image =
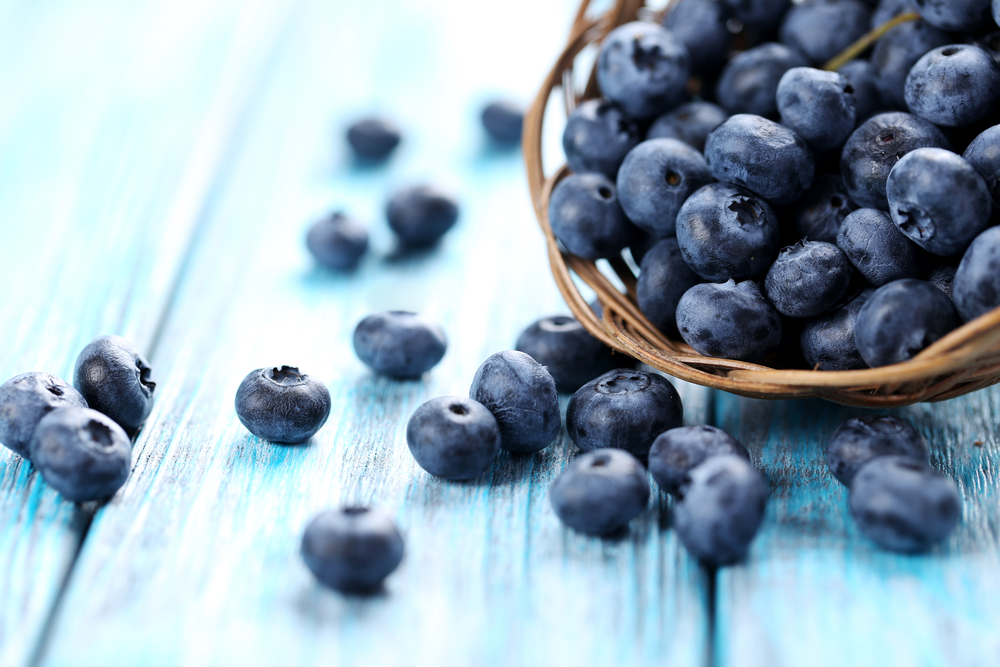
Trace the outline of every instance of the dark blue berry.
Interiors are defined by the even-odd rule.
[[[270,442],[293,444],[304,442],[313,436],[325,424],[331,409],[331,397],[325,385],[314,377],[301,373],[297,367],[283,366],[256,369],[246,376],[237,391],[235,401],[236,413],[241,422],[252,434]]]
[[[885,107],[875,80],[875,70],[868,60],[855,59],[845,64],[837,71],[847,79],[852,89],[855,102],[855,114],[857,122],[867,120],[873,113]]]
[[[722,0],[734,12],[737,19],[750,26],[766,30],[775,28],[780,24],[786,12],[792,4],[792,0]]]
[[[549,494],[550,502],[556,514],[563,523],[578,531],[593,535],[610,535],[621,530],[646,507],[650,494],[650,488],[645,471],[640,462],[629,453],[618,449],[603,448],[584,454],[569,464],[552,483]]]
[[[990,224],[992,201],[988,187],[974,167],[961,157],[947,150],[938,148],[921,148],[907,154],[894,166],[888,177],[886,186],[891,217],[900,230],[913,241],[931,253],[944,256],[952,256],[962,252],[974,238]]]
[[[728,10],[720,0],[681,0],[674,4],[663,20],[663,25],[683,43],[690,54],[692,74],[714,74],[725,64],[733,37],[727,28]]]
[[[558,183],[552,193],[549,204],[549,220],[554,234],[570,253],[586,259],[597,259],[615,256],[639,238],[639,230],[627,219],[619,203],[615,185],[602,174],[571,174]]]
[[[983,132],[970,143],[962,156],[981,174],[991,193],[995,209],[1000,210],[1000,125],[996,125]]]
[[[492,140],[501,144],[517,144],[521,141],[524,112],[524,108],[519,104],[509,101],[501,100],[490,103],[482,110],[481,121],[484,128]]]
[[[854,211],[844,219],[837,237],[837,244],[861,275],[876,287],[905,278],[914,278],[922,275],[925,258],[923,251],[900,231],[886,212],[878,209],[865,208]]]
[[[989,0],[913,0],[917,10],[928,23],[940,29],[954,32],[963,31],[970,31],[980,29],[984,24],[988,25],[991,18],[990,13],[991,8]]]
[[[800,334],[800,348],[807,364],[810,368],[821,371],[856,370],[868,368],[857,348],[854,335],[858,314],[865,303],[875,290],[870,288],[863,291],[845,305],[831,312],[808,321],[804,325]]]
[[[118,336],[101,336],[85,347],[76,360],[73,383],[91,408],[108,415],[128,433],[133,433],[141,427],[152,410],[155,383],[151,381],[151,370],[145,359],[124,339]]]
[[[750,457],[744,445],[723,430],[710,425],[699,425],[674,428],[664,432],[656,438],[649,453],[649,469],[658,485],[665,491],[673,495],[679,495],[690,471],[709,457],[723,455],[737,455],[749,461]]]
[[[764,517],[768,493],[767,488],[758,471],[743,456],[725,455],[711,456],[690,470],[673,509],[674,526],[681,541],[689,552],[698,559],[712,565],[724,565],[743,560]]]
[[[614,178],[627,153],[642,140],[642,129],[638,122],[627,114],[617,105],[605,100],[594,99],[583,102],[569,115],[562,139],[563,147],[569,168],[576,173],[596,172]]]
[[[386,212],[388,223],[403,245],[419,247],[431,245],[452,228],[458,219],[459,211],[457,200],[450,193],[430,185],[420,185],[401,190],[391,197],[387,205]]]
[[[673,111],[656,119],[649,128],[646,135],[646,139],[662,138],[670,138],[682,141],[699,151],[703,151],[706,139],[709,133],[728,118],[728,114],[720,107],[709,102],[699,101],[694,101],[682,105]]]
[[[486,407],[474,400],[462,397],[446,396],[430,400],[420,406],[411,417],[407,425],[406,436],[408,446],[412,455],[421,468],[433,475],[454,480],[475,478],[490,469],[501,447],[501,433],[496,418]]]
[[[804,240],[782,250],[767,274],[765,281],[766,294],[781,315],[800,318],[813,317],[831,309],[846,291],[851,281],[852,267],[846,256],[835,245],[825,242]]]
[[[605,374],[587,383],[572,396],[568,406],[566,418],[567,430],[572,440],[585,452],[609,447],[626,450],[641,460],[645,460],[653,441],[663,431],[680,426],[683,420],[683,407],[680,397],[670,382],[658,374],[626,369],[620,369]]]
[[[597,81],[603,95],[622,106],[625,112],[637,118],[652,118],[668,111],[685,99],[687,81],[690,70],[690,57],[683,43],[672,33],[657,24],[648,22],[633,22],[615,28],[604,38],[597,60]]]
[[[719,180],[744,187],[775,204],[788,204],[798,199],[812,184],[815,168],[813,157],[806,143],[791,129],[759,116],[740,114],[731,117],[711,132],[706,141],[705,156],[713,175]]]
[[[855,208],[850,201],[842,179],[838,176],[829,174],[818,174],[810,188],[795,202],[788,207],[784,213],[784,218],[794,233],[794,240],[805,239],[835,243],[841,226],[844,220]]]
[[[700,354],[707,356],[757,362],[776,351],[782,339],[782,320],[776,309],[760,292],[758,285],[752,281],[737,282],[731,279],[723,284],[706,283],[693,287],[681,298],[676,311],[678,329],[682,338]]]
[[[813,150],[821,152],[840,148],[855,128],[856,104],[852,87],[846,77],[840,74],[811,68],[792,68],[783,75],[779,83],[776,100],[782,123],[797,133]]]
[[[388,120],[381,118],[373,117],[360,120],[351,125],[347,133],[347,138],[357,158],[364,161],[380,161],[388,158],[401,141],[401,132],[395,124]]]
[[[780,243],[778,223],[773,210],[764,200],[748,191],[734,185],[718,183],[705,186],[693,194],[681,208],[676,220],[677,240],[685,262],[699,275],[710,281],[723,281],[731,278],[742,279],[763,275],[777,255]]]
[[[862,357],[869,366],[876,367],[908,361],[921,351],[957,327],[960,323],[958,314],[952,301],[942,292],[927,282],[914,279],[897,280],[879,288],[866,302],[859,313],[855,329],[855,342]]]
[[[867,32],[870,18],[870,8],[858,0],[806,0],[793,6],[786,14],[780,29],[780,38],[782,42],[807,56],[815,64],[820,65],[835,57]]]
[[[0,386],[0,443],[25,459],[30,459],[29,446],[37,425],[44,416],[53,410],[64,407],[89,407],[81,394],[66,382],[59,378],[44,372],[30,372],[15,376]]]
[[[913,67],[905,81],[905,99],[911,112],[940,126],[951,127],[963,127],[985,118],[994,111],[1000,98],[1000,68],[990,55],[980,48],[970,44],[953,44],[934,49],[922,56]]]
[[[862,466],[876,457],[885,456],[902,456],[929,465],[929,449],[924,437],[907,421],[891,415],[867,415],[848,420],[839,426],[832,436],[826,450],[826,459],[830,471],[844,486],[851,487],[853,479]]]
[[[950,36],[932,27],[922,20],[904,23],[895,27],[887,33],[876,43],[871,57],[871,61],[875,76],[875,81],[884,102],[890,108],[902,110],[907,108],[905,96],[905,81],[912,67],[925,53],[937,47],[949,44],[953,40]]]
[[[392,518],[383,512],[365,507],[353,506],[323,512],[314,517],[305,529],[301,544],[301,555],[307,566],[322,584],[342,592],[359,593],[375,589],[401,562],[404,552],[404,542]]]
[[[761,116],[773,116],[777,114],[776,93],[779,81],[785,72],[794,67],[808,66],[809,63],[804,56],[782,44],[766,43],[738,54],[727,63],[716,86],[716,96],[719,104],[729,112],[735,114],[755,114]]]
[[[676,308],[681,298],[688,289],[702,282],[701,278],[691,270],[683,258],[677,240],[673,238],[667,238],[654,245],[643,257],[637,285],[637,301],[640,309],[647,319],[662,332],[669,336],[677,335]]]
[[[470,398],[484,405],[496,418],[501,434],[501,448],[515,454],[526,454],[536,452],[550,445],[559,434],[561,419],[556,383],[547,369],[526,353],[518,351],[504,351],[493,354],[480,365],[473,379],[470,390]]]
[[[536,321],[521,333],[517,340],[515,348],[531,357],[548,370],[556,384],[557,391],[571,394],[588,381],[604,373],[619,367],[623,356],[614,354],[612,350],[592,335],[574,318],[567,316],[549,316]]]
[[[418,314],[404,311],[387,311],[368,316],[357,325],[353,337],[353,346],[358,358],[377,373],[393,377],[406,378],[417,378],[438,364],[443,357],[447,347],[447,338],[441,327]]]
[[[859,470],[852,483],[849,501],[851,513],[863,535],[883,548],[904,552],[921,552],[946,539],[958,524],[961,514],[961,500],[955,483],[926,464],[906,457],[884,456],[872,460]]]
[[[714,179],[702,154],[690,146],[676,139],[663,138],[644,141],[629,152],[619,170],[616,184],[619,202],[624,213],[632,223],[644,231],[657,237],[675,236],[675,220],[679,209],[691,194]]]
[[[114,421],[102,413],[83,407],[66,407],[53,410],[39,421],[29,448],[33,463],[47,483],[68,499],[78,502],[102,499],[112,496],[127,480],[131,466],[131,442],[123,429]]]
[[[840,167],[843,179],[851,198],[857,206],[885,210],[889,209],[886,192],[886,181],[893,166],[906,154],[919,148],[930,147],[944,148],[948,146],[947,140],[938,128],[931,123],[912,114],[900,112],[889,112],[874,116],[857,128],[845,144],[841,154]]]
[[[970,321],[1000,305],[1000,227],[991,227],[979,235],[971,244],[962,259],[954,278],[953,297],[959,313],[964,321]]]
[[[328,268],[339,271],[349,271],[354,269],[368,248],[369,241],[368,232],[364,225],[340,212],[335,212],[315,222],[309,229],[306,239],[307,247],[319,263]]]

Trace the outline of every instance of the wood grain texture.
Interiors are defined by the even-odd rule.
[[[947,543],[921,556],[898,555],[881,550],[859,534],[847,507],[848,491],[828,471],[824,458],[827,439],[842,421],[867,412],[820,402],[765,402],[720,395],[717,407],[718,423],[745,441],[772,487],[766,520],[746,564],[719,571],[717,664],[770,667],[789,665],[843,666],[982,665],[1000,661],[1000,636],[995,632],[1000,619],[1000,557],[997,528],[1000,517],[998,490],[1000,391],[990,389],[945,403],[921,405],[893,412],[911,421],[925,435],[932,449],[932,465],[957,480],[963,499],[963,521]]]

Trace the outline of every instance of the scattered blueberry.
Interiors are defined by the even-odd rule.
[[[621,366],[622,356],[614,354],[612,350],[592,335],[574,318],[567,316],[549,316],[536,321],[521,333],[517,340],[515,348],[531,357],[548,370],[556,384],[557,391],[567,393],[574,392],[591,379]]]
[[[658,374],[626,369],[620,369],[605,374],[587,383],[574,394],[569,403],[566,416],[567,430],[572,440],[585,452],[609,447],[626,450],[641,460],[645,459],[654,440],[663,431],[680,426],[683,419],[683,407],[680,397],[670,382]]]
[[[517,144],[521,140],[524,111],[522,106],[511,101],[501,100],[488,104],[481,113],[481,120],[484,128],[492,140],[501,144]]]
[[[786,14],[780,29],[781,42],[806,55],[814,64],[821,65],[835,57],[867,32],[870,18],[870,8],[858,0],[806,0],[793,6]]]
[[[83,407],[63,407],[51,411],[39,421],[29,447],[33,463],[47,483],[68,499],[78,502],[102,499],[112,496],[127,480],[131,466],[131,442],[123,429],[105,414]]]
[[[891,415],[867,415],[850,419],[841,424],[833,434],[827,447],[826,458],[831,473],[845,486],[850,487],[854,477],[864,464],[879,456],[900,456],[929,465],[929,448],[923,436],[907,421]]]
[[[373,117],[360,120],[351,125],[347,133],[347,138],[357,158],[367,161],[381,161],[389,157],[401,141],[401,132],[395,124],[388,120],[380,118]]]
[[[569,168],[576,173],[596,172],[614,178],[627,153],[642,140],[642,129],[639,123],[624,112],[619,106],[608,101],[595,99],[583,102],[570,114],[563,134],[562,143]]]
[[[852,212],[843,221],[837,237],[837,244],[857,270],[873,285],[878,287],[899,279],[918,277],[923,271],[925,256],[920,248],[906,237],[895,225],[887,212],[878,209],[864,208]]]
[[[641,311],[651,323],[668,336],[677,335],[676,312],[677,305],[684,293],[693,286],[702,282],[701,278],[693,272],[684,260],[677,239],[668,238],[660,241],[649,250],[642,259],[641,268],[637,284],[637,302]]]
[[[416,462],[430,474],[448,479],[457,480],[475,478],[490,469],[501,447],[501,432],[496,418],[486,407],[474,400],[462,397],[446,396],[427,401],[416,410],[408,422],[406,433],[407,444]]]
[[[832,308],[846,291],[851,281],[852,267],[846,256],[832,243],[803,240],[782,250],[767,274],[765,281],[766,295],[782,315],[799,318],[814,317]]]
[[[366,251],[369,243],[368,231],[362,224],[340,212],[335,212],[315,222],[309,229],[306,239],[307,247],[319,263],[328,268],[339,271],[349,271],[354,269]]]
[[[905,99],[911,112],[940,126],[951,127],[963,127],[985,118],[994,111],[1000,98],[1000,67],[986,51],[973,45],[963,44],[953,44],[934,49],[921,57],[912,68],[906,79],[905,88]]]
[[[386,213],[389,225],[404,245],[411,246],[427,246],[433,244],[450,229],[454,226],[458,218],[459,210],[457,200],[449,193],[430,185],[420,185],[401,190],[394,194],[387,204]]]
[[[963,156],[980,174],[986,183],[991,193],[995,209],[1000,211],[1000,124],[986,130],[973,140],[966,149]]]
[[[991,227],[979,235],[971,244],[962,259],[954,278],[953,297],[959,313],[964,321],[970,321],[1000,305],[1000,227]]]
[[[810,188],[795,202],[788,207],[784,216],[793,231],[795,240],[802,239],[835,243],[843,220],[856,208],[851,203],[842,179],[838,175],[826,174],[818,174]]]
[[[953,38],[921,20],[901,24],[893,28],[876,43],[870,60],[874,72],[876,85],[886,106],[895,109],[906,109],[905,88],[906,79],[912,67],[925,53],[937,47],[949,44]]]
[[[808,68],[796,68],[788,69],[779,82],[776,100],[782,123],[794,131],[815,151],[822,152],[840,148],[855,128],[856,106],[853,88],[846,77],[838,73]]]
[[[657,118],[650,126],[646,134],[646,139],[663,138],[677,139],[684,142],[699,151],[703,151],[708,134],[728,118],[728,114],[720,107],[709,102],[701,101],[694,101],[682,105],[671,112]]]
[[[549,220],[554,234],[572,254],[587,259],[597,259],[615,256],[639,238],[639,231],[626,217],[620,206],[615,185],[602,174],[591,173],[587,174],[572,174],[561,180],[553,190],[549,204]]]
[[[85,347],[76,360],[73,383],[91,408],[108,415],[128,433],[133,433],[141,427],[152,410],[155,383],[150,380],[151,370],[145,359],[124,339],[118,336],[103,336],[97,338]]]
[[[723,455],[736,455],[750,461],[749,454],[743,444],[721,429],[707,425],[699,425],[674,428],[660,434],[653,443],[649,453],[649,469],[657,483],[663,490],[675,496],[679,495],[690,471],[709,457]]]
[[[809,368],[822,371],[855,370],[868,368],[855,343],[855,330],[858,314],[875,289],[865,289],[845,305],[825,315],[812,319],[805,323],[800,334],[800,348]]]
[[[619,449],[603,448],[585,453],[568,465],[551,484],[549,496],[551,504],[559,519],[568,526],[580,532],[598,536],[612,534],[622,529],[645,508],[650,496],[650,488],[645,471],[640,462],[628,452]]]
[[[716,87],[716,96],[720,105],[729,112],[735,114],[753,114],[767,117],[777,115],[776,93],[779,82],[784,73],[794,67],[808,66],[809,62],[800,53],[781,44],[767,43],[742,52],[730,60],[724,68]]]
[[[29,446],[37,425],[44,416],[53,410],[64,407],[88,408],[87,402],[79,392],[63,380],[47,373],[39,372],[30,372],[15,376],[0,386],[0,442],[5,446],[26,460],[30,460]]]
[[[325,424],[331,409],[331,397],[325,385],[314,377],[301,373],[297,367],[283,366],[256,369],[246,376],[237,391],[235,401],[236,413],[242,424],[254,435],[270,442],[292,444],[302,443],[309,439]]]
[[[358,324],[353,335],[353,346],[358,358],[377,373],[393,377],[406,378],[417,378],[438,364],[445,354],[447,343],[446,335],[440,326],[415,313],[403,311],[387,311],[369,315]]]
[[[663,21],[663,25],[683,43],[690,54],[691,70],[692,74],[710,75],[718,71],[725,64],[733,37],[727,28],[728,10],[720,0],[681,0],[672,6]]]
[[[780,315],[771,303],[761,295],[758,285],[752,281],[737,282],[731,279],[723,284],[706,283],[690,288],[681,299],[677,308],[677,325],[682,338],[700,354],[710,357],[717,357],[757,362],[777,350],[782,338],[782,324]]]
[[[404,552],[404,542],[392,518],[380,510],[356,506],[321,512],[311,520],[304,532],[301,544],[301,555],[308,568],[322,584],[342,592],[356,593],[375,589],[401,562]]]

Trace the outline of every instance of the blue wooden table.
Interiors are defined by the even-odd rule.
[[[430,0],[253,0],[1,0],[0,5],[0,377],[39,369],[70,377],[76,353],[94,336],[114,332],[130,338],[150,358],[158,384],[155,410],[135,444],[133,473],[124,488],[106,505],[66,503],[19,457],[0,451],[0,665],[675,665],[979,665],[1000,663],[1000,442],[1000,390],[900,411],[929,438],[934,465],[957,479],[964,500],[963,524],[943,547],[916,558],[883,553],[861,538],[847,514],[845,491],[824,468],[824,443],[839,422],[860,412],[821,402],[753,402],[683,384],[687,422],[719,424],[746,442],[772,489],[766,521],[746,563],[711,574],[687,556],[671,528],[669,500],[658,492],[624,538],[590,539],[563,529],[548,506],[547,486],[576,450],[566,437],[532,457],[501,456],[489,475],[468,483],[446,483],[419,470],[404,444],[405,421],[422,400],[466,391],[477,365],[492,352],[512,347],[519,331],[538,316],[565,311],[548,272],[543,240],[532,215],[519,154],[489,147],[476,120],[481,103],[498,92],[528,100],[561,46],[575,9],[573,0],[517,0],[491,5]],[[346,502],[380,505],[395,516],[407,540],[407,556],[382,595],[346,598],[317,586],[297,555],[301,532],[313,513]],[[326,381],[335,406],[326,427],[305,447],[274,446],[250,436],[235,417],[232,400],[240,380],[253,367],[293,363]],[[390,307],[417,310],[443,322],[451,341],[445,360],[419,382],[395,382],[371,375],[351,353],[350,332],[363,315]],[[425,180],[450,185],[462,198],[461,220],[438,248],[417,254],[398,253],[381,213],[386,196],[396,187]],[[302,244],[308,223],[335,207],[371,223],[372,251],[355,274],[344,277],[317,269]],[[388,167],[367,170],[351,166],[341,134],[351,119],[373,110],[391,115],[406,129],[406,139]]]

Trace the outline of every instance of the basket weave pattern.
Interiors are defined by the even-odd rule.
[[[761,398],[820,397],[843,404],[870,407],[902,406],[918,402],[945,400],[1000,382],[1000,307],[982,315],[929,346],[908,362],[872,369],[847,371],[785,370],[733,360],[703,357],[683,342],[671,340],[655,328],[641,313],[636,302],[636,278],[625,259],[617,256],[606,263],[626,288],[623,294],[593,261],[582,259],[561,250],[548,221],[548,204],[553,187],[570,172],[564,167],[546,177],[542,160],[542,137],[544,113],[549,101],[560,90],[568,111],[581,101],[599,96],[593,72],[581,96],[572,90],[573,68],[576,57],[589,45],[600,41],[612,29],[637,18],[643,0],[620,0],[605,14],[595,18],[587,17],[589,0],[583,0],[571,29],[570,40],[546,78],[524,121],[523,149],[531,195],[537,217],[546,239],[554,279],[574,315],[589,332],[615,349],[682,380],[747,396]],[[569,272],[573,272],[596,293],[603,308],[603,318],[598,318],[580,293]]]

